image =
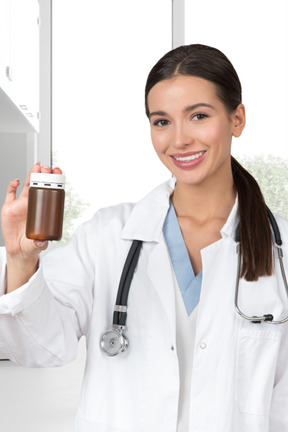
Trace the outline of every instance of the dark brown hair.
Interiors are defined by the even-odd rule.
[[[149,108],[147,102],[148,95],[153,86],[163,80],[179,75],[199,77],[215,83],[217,95],[224,105],[228,113],[233,113],[242,101],[242,90],[239,78],[233,66],[229,60],[222,52],[215,48],[198,44],[193,44],[176,48],[164,55],[151,70],[148,76],[145,89],[145,107],[147,116],[149,116]],[[238,194],[238,211],[240,223],[240,237],[242,256],[241,276],[248,281],[255,281],[261,276],[272,275],[273,269],[272,236],[264,199],[258,184],[251,174],[241,166],[235,158],[231,157],[231,165],[234,184]]]

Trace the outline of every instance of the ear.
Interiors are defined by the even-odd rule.
[[[245,126],[246,121],[245,108],[243,104],[239,104],[238,106],[232,115],[233,128],[232,129],[232,135],[235,137],[240,137]]]

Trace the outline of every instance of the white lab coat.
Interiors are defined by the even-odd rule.
[[[136,205],[124,204],[99,211],[91,221],[82,225],[67,246],[57,248],[45,257],[39,270],[26,285],[0,299],[0,350],[16,362],[28,366],[51,366],[64,364],[74,359],[78,339],[84,334],[87,339],[87,362],[82,393],[76,423],[77,432],[176,432],[179,389],[179,377],[176,341],[175,297],[170,260],[162,229],[174,184],[171,180],[157,188]],[[234,291],[237,261],[234,237],[237,220],[237,202],[221,232],[223,238],[202,250],[203,280],[198,315],[192,377],[189,432],[288,432],[288,325],[252,324],[241,318],[234,310]],[[127,329],[130,345],[126,352],[116,357],[109,358],[99,350],[99,340],[101,333],[110,327],[119,280],[126,256],[133,239],[139,239],[144,241],[129,295]],[[287,312],[287,304],[278,262],[275,275],[252,283],[241,281],[239,303],[247,314],[273,313],[277,319]],[[288,257],[288,222],[277,217],[283,240],[283,252]],[[285,263],[288,271],[287,257]]]

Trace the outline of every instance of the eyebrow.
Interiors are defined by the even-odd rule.
[[[216,109],[211,105],[206,103],[197,103],[197,104],[186,106],[183,111],[185,113],[192,111],[200,107],[205,107],[210,108],[214,110]]]
[[[211,109],[215,110],[215,109],[212,105],[205,103],[197,103],[197,104],[186,106],[183,111],[183,113],[187,113],[201,107],[211,108]],[[150,119],[152,116],[165,116],[169,115],[165,112],[163,111],[155,111],[148,114]]]
[[[153,116],[167,116],[167,113],[163,111],[157,111],[149,113],[148,117],[151,118]]]

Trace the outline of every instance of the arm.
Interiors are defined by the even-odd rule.
[[[6,198],[1,214],[1,218],[2,230],[6,246],[7,262],[7,293],[11,292],[26,283],[35,272],[37,270],[40,252],[47,248],[48,242],[39,242],[27,239],[25,235],[29,185],[30,181],[30,173],[26,180],[18,200],[16,200],[16,194],[19,184],[19,180],[11,181],[8,187]],[[37,163],[30,172],[52,172],[48,167],[41,167]],[[61,169],[57,168],[52,171],[55,173],[61,173]]]
[[[6,241],[7,263],[7,294],[0,297],[0,352],[17,363],[28,366],[52,366],[65,364],[75,358],[78,339],[86,332],[92,306],[92,292],[94,273],[94,268],[86,246],[87,240],[80,229],[80,235],[66,247],[57,248],[47,255],[43,267],[41,258],[39,267],[39,253],[47,247],[47,243],[39,244],[25,237],[25,232],[29,176],[17,201],[15,196],[19,181],[12,181],[8,188],[6,201],[2,211],[2,222],[4,237]],[[36,165],[32,170],[41,170],[40,166]],[[84,263],[82,257],[88,255]],[[92,238],[89,231],[88,237]]]

